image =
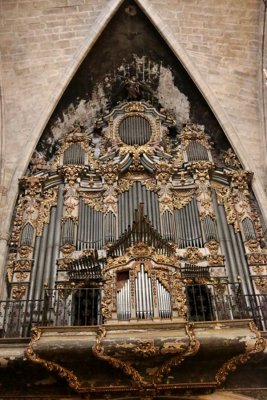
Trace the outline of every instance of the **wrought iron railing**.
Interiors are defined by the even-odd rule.
[[[195,321],[216,321],[240,319],[253,319],[260,330],[267,330],[267,294],[243,294],[238,283],[233,285],[219,283],[215,285],[199,284],[194,284],[186,286],[187,307],[188,315],[187,313],[188,320]]]
[[[80,326],[101,325],[103,322],[101,312],[101,303],[102,289],[98,288],[84,288],[67,289],[47,290],[43,300],[12,300],[0,301],[0,337],[30,337],[32,326]],[[186,292],[188,311],[187,319],[193,321],[214,321],[242,319],[253,319],[260,330],[267,330],[267,295],[245,295],[241,293],[237,286],[223,285],[208,285],[192,284],[186,286]]]

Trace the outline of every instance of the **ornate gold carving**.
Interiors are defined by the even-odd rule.
[[[204,258],[203,254],[200,251],[197,247],[188,247],[181,258],[182,259],[187,260],[193,264],[194,264],[198,262],[203,260]]]
[[[160,383],[162,380],[163,376],[170,372],[172,368],[176,366],[181,364],[185,359],[186,357],[195,355],[198,351],[200,347],[200,345],[199,341],[195,338],[195,334],[193,328],[193,324],[186,324],[185,326],[186,334],[188,335],[189,339],[188,345],[187,345],[185,349],[181,351],[182,350],[178,348],[178,354],[177,354],[173,357],[162,364],[161,366],[156,372],[154,376],[154,383]]]
[[[135,355],[140,357],[145,358],[151,357],[159,354],[160,352],[160,351],[159,347],[156,347],[153,342],[142,342],[144,343],[140,343],[137,347],[134,347],[133,352]]]
[[[25,272],[30,272],[31,270],[32,265],[32,261],[30,260],[25,260],[21,259],[23,260],[18,260],[14,261],[14,271]]]
[[[173,275],[172,284],[172,288],[171,293],[172,291],[172,297],[174,301],[173,306],[173,311],[177,311],[179,317],[184,318],[186,317],[187,309],[185,291],[184,286],[181,280],[181,275],[180,271],[176,270],[176,271]]]
[[[215,381],[219,387],[226,379],[230,372],[234,372],[239,364],[244,364],[250,359],[253,354],[265,351],[266,341],[263,339],[254,322],[249,322],[249,327],[252,332],[256,334],[256,339],[254,345],[252,349],[246,349],[244,353],[233,357],[222,365],[222,367],[216,372]]]
[[[26,280],[29,276],[30,275],[26,272],[17,272],[16,274],[15,272],[15,277],[18,282],[21,282]]]
[[[57,373],[61,378],[65,379],[68,383],[69,387],[79,392],[82,388],[80,383],[76,375],[71,371],[54,362],[49,361],[42,358],[37,355],[34,351],[34,346],[41,336],[41,330],[35,326],[32,330],[32,335],[30,343],[25,351],[25,355],[27,359],[35,363],[39,364],[51,372],[53,371]]]
[[[132,171],[134,172],[129,172],[124,175],[118,182],[118,192],[121,193],[127,190],[132,186],[135,181],[141,181],[143,186],[144,184],[148,190],[156,190],[157,188],[156,183],[154,178],[153,178],[149,175],[143,172],[136,172]]]
[[[103,318],[107,320],[112,318],[113,298],[112,296],[113,292],[113,279],[111,273],[107,271],[107,272],[104,273],[104,283],[103,298],[101,302],[101,307]]]
[[[128,104],[126,108],[125,106],[125,111],[126,113],[139,112],[141,113],[144,112],[144,106],[139,102],[130,102],[129,105]]]
[[[267,292],[267,277],[258,277],[260,278],[256,278],[252,280],[254,281],[257,288],[261,294],[266,294]]]
[[[14,268],[15,270],[15,265],[16,253],[10,253],[8,257],[7,266],[7,278],[9,283],[11,283],[13,278]]]
[[[187,124],[183,129],[180,136],[181,138],[181,142],[183,150],[187,150],[186,149],[190,143],[194,140],[198,142],[208,150],[211,148],[209,144],[209,137],[199,125],[193,124]]]
[[[25,189],[25,194],[30,196],[33,197],[41,193],[42,191],[42,185],[45,179],[45,177],[30,176],[26,177],[25,175],[20,181],[21,186]]]
[[[119,171],[119,166],[112,163],[108,163],[100,166],[100,170],[104,179],[106,184],[108,185],[112,185],[116,182]]]
[[[253,266],[252,269],[255,274],[260,275],[264,274],[266,267],[267,266],[262,266],[258,265],[260,266]]]
[[[209,181],[210,173],[214,168],[215,167],[213,163],[209,161],[199,161],[195,162],[192,162],[189,168],[196,176],[198,181],[201,182]]]
[[[30,246],[29,246],[23,245],[25,246],[21,246],[18,251],[19,251],[20,257],[23,259],[25,259],[29,257],[32,252],[33,248]]]
[[[63,253],[63,257],[66,258],[70,257],[72,255],[75,250],[76,249],[74,245],[66,243],[65,245],[64,243],[64,245],[60,247],[60,251]]]
[[[46,222],[48,224],[50,220],[50,211],[51,207],[56,205],[57,199],[57,193],[56,189],[49,189],[45,191],[44,191],[42,200],[41,198],[40,200],[38,216],[37,220],[35,224],[36,228],[36,232],[37,236],[41,236],[43,232],[43,226]]]
[[[104,211],[103,198],[103,193],[101,192],[89,192],[91,193],[85,192],[81,192],[81,196],[85,204],[88,205],[93,208],[97,211]]]
[[[169,181],[170,178],[173,171],[173,165],[164,161],[160,161],[159,163],[155,164],[155,167],[157,179],[162,185],[166,185]]]
[[[79,165],[63,165],[61,168],[61,173],[64,177],[69,186],[73,186],[79,179],[85,171],[84,167]]]
[[[233,188],[237,189],[241,191],[246,195],[249,196],[248,187],[252,179],[253,173],[252,173],[248,171],[241,170],[237,171],[230,171],[226,170],[224,171],[226,175],[226,176],[230,178],[231,186]]]
[[[114,357],[105,354],[105,350],[102,344],[101,343],[102,339],[106,336],[106,331],[104,328],[100,328],[97,335],[96,340],[96,344],[92,347],[92,351],[95,356],[99,359],[105,361],[111,365],[115,368],[122,370],[126,375],[130,376],[135,384],[139,387],[145,387],[149,385],[149,382],[146,382],[145,380],[134,367],[130,366],[132,365],[126,361],[122,361]]]
[[[185,190],[173,191],[173,207],[177,209],[180,209],[190,203],[193,198],[195,191],[195,189],[190,189],[192,190]]]
[[[151,256],[154,252],[154,249],[151,247],[145,244],[140,242],[141,243],[138,243],[134,246],[128,249],[128,255],[134,258],[137,257],[142,257],[147,256],[147,257]]]
[[[12,289],[12,299],[17,300],[21,300],[26,293],[26,286],[21,285],[19,286],[13,286]]]
[[[71,258],[64,258],[62,259],[58,259],[57,262],[58,268],[61,270],[68,270],[69,268],[69,263],[73,261],[75,259]]]
[[[219,244],[218,242],[214,240],[211,240],[205,243],[205,247],[209,250],[210,254],[217,254],[219,249]]]
[[[249,265],[258,264],[267,264],[267,253],[263,252],[256,252],[248,254],[247,253],[247,258]]]
[[[256,240],[250,240],[246,242],[245,243],[245,244],[248,248],[250,252],[255,252],[259,251],[260,247],[259,246],[259,242]]]
[[[235,153],[233,152],[232,148],[229,148],[229,149],[223,152],[223,159],[226,166],[233,168],[238,168],[238,169],[242,168],[240,163],[237,158]]]
[[[218,266],[216,265],[223,265],[224,263],[224,257],[223,255],[215,254],[211,254],[213,255],[208,255],[207,258],[208,263],[210,266],[214,265]]]

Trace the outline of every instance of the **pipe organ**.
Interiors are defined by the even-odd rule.
[[[44,297],[44,285],[50,289],[102,285],[103,293],[100,306],[106,322],[122,321],[129,322],[139,320],[184,319],[186,311],[186,286],[201,279],[203,284],[222,279],[232,281],[241,280],[242,289],[245,293],[260,292],[263,286],[258,282],[264,282],[267,256],[262,244],[264,240],[259,214],[251,204],[250,191],[251,174],[243,170],[232,150],[224,151],[218,167],[209,136],[201,126],[189,123],[179,131],[175,126],[175,120],[165,111],[159,111],[150,104],[143,101],[128,101],[116,105],[109,113],[97,121],[97,131],[72,130],[59,139],[59,148],[50,161],[47,170],[30,173],[20,180],[20,194],[11,235],[8,263],[8,280],[11,299],[39,299]],[[183,265],[189,265],[193,274],[182,277]],[[97,274],[95,264],[90,261],[93,253],[97,253]],[[176,130],[176,136],[169,135],[171,127]],[[198,274],[203,270],[210,271],[204,277]]]

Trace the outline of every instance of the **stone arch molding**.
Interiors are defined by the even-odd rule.
[[[30,160],[31,155],[39,140],[55,108],[68,85],[86,56],[90,51],[96,41],[120,6],[123,4],[124,0],[110,0],[104,10],[88,33],[83,45],[77,52],[67,68],[64,74],[57,83],[54,91],[45,107],[38,124],[32,133],[28,142],[27,151],[27,157],[21,157],[18,161],[17,168],[12,180],[11,185],[8,202],[10,209],[10,215],[14,204],[17,181],[23,174]],[[204,79],[197,69],[190,57],[178,42],[158,14],[150,0],[134,0],[140,7],[149,19],[173,52],[177,58],[182,64],[198,88],[207,102],[221,126],[233,148],[245,168],[252,171],[256,170],[249,158],[249,156],[240,139],[237,132],[232,125],[222,107]],[[267,200],[261,182],[256,175],[253,185],[254,191],[263,213],[267,208]],[[5,230],[9,230],[7,225]]]

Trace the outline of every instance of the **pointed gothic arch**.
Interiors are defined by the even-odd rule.
[[[26,150],[27,156],[20,159],[15,173],[10,186],[14,188],[9,193],[8,205],[9,203],[9,216],[15,203],[16,184],[17,180],[22,176],[29,162],[31,155],[39,140],[51,116],[62,96],[82,62],[114,15],[125,0],[111,0],[96,21],[94,26],[90,30],[83,46],[75,54],[75,60],[71,61],[64,74],[57,83],[54,91],[45,107],[43,112],[31,136]],[[209,106],[213,112],[237,155],[246,169],[251,170],[255,170],[251,164],[249,155],[247,151],[244,147],[237,133],[216,97],[203,78],[191,58],[177,41],[167,26],[163,21],[149,0],[134,0],[136,4],[140,7],[164,40],[184,67],[206,100]],[[254,191],[264,217],[266,220],[267,199],[259,178],[255,175],[253,182]],[[9,220],[7,220],[7,225],[9,224]]]

